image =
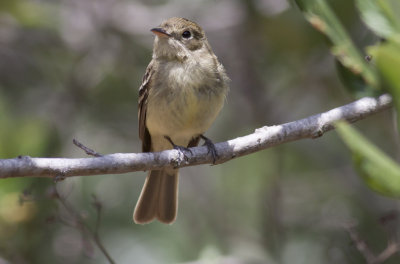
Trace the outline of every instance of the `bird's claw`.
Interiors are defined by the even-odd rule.
[[[192,156],[193,154],[190,148],[185,147],[176,145],[173,145],[173,147],[174,149],[179,151],[183,153],[185,152],[189,152]]]
[[[213,160],[213,164],[215,164],[217,159],[219,158],[219,156],[215,147],[214,143],[208,138],[202,135],[201,134],[201,138],[205,141],[203,145],[203,146],[207,146],[208,152],[212,156]]]
[[[191,149],[183,146],[181,146],[174,144],[174,143],[169,136],[164,136],[164,138],[170,142],[173,147],[173,149],[177,150],[181,153],[183,154],[185,160],[188,160],[188,156],[185,153],[185,152],[189,152],[192,156],[193,154],[191,150],[189,150]]]

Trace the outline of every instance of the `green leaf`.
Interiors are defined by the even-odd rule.
[[[379,149],[348,124],[342,121],[337,123],[336,125],[339,135],[353,154],[353,159],[355,167],[365,182],[371,189],[384,195],[393,197],[400,198],[400,166],[388,156]]]
[[[377,68],[380,75],[385,88],[392,96],[394,101],[395,109],[396,107],[398,121],[397,122],[398,126],[400,123],[400,44],[393,41],[389,41],[381,45],[370,47],[368,50],[373,57]]]
[[[366,89],[379,89],[378,84],[378,80],[376,74],[353,43],[343,26],[338,19],[325,0],[296,0],[296,2],[303,12],[306,18],[311,24],[315,28],[327,36],[330,40],[332,45],[331,52],[335,55],[342,65],[349,69],[354,75],[360,75],[366,84]]]
[[[361,16],[365,24],[380,37],[390,39],[395,39],[400,43],[400,20],[398,15],[400,12],[400,2],[397,0],[356,0],[357,7],[360,10]]]
[[[352,93],[355,98],[369,97],[373,97],[377,96],[382,93],[381,92],[374,89],[368,89],[368,86],[364,80],[360,75],[356,75],[349,70],[349,69],[345,67],[337,60],[335,60],[335,62],[336,70],[341,81],[350,93]]]

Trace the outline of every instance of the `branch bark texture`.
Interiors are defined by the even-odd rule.
[[[0,160],[0,178],[19,177],[62,177],[110,174],[116,174],[157,169],[165,167],[181,167],[212,163],[213,158],[205,146],[191,148],[192,153],[183,153],[177,150],[170,150],[154,153],[118,153],[92,158],[34,158],[27,156],[21,156],[17,158]],[[334,128],[334,123],[340,120],[345,120],[352,123],[389,108],[392,103],[392,99],[389,95],[385,94],[377,98],[366,97],[337,108],[299,120],[279,125],[267,126],[257,129],[251,134],[215,144],[219,156],[215,164],[223,163],[232,159],[288,142],[308,138],[316,138],[321,136],[326,132]]]

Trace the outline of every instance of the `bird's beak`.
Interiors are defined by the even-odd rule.
[[[156,28],[152,28],[151,31],[153,33],[159,37],[170,37],[172,36],[163,29],[163,28],[158,27]]]

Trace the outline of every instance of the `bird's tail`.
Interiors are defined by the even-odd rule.
[[[169,224],[173,223],[175,221],[177,213],[178,179],[178,170],[154,170],[149,172],[143,187],[138,201],[135,208],[133,216],[135,223],[141,224],[145,224],[150,222],[156,218],[161,222]]]

